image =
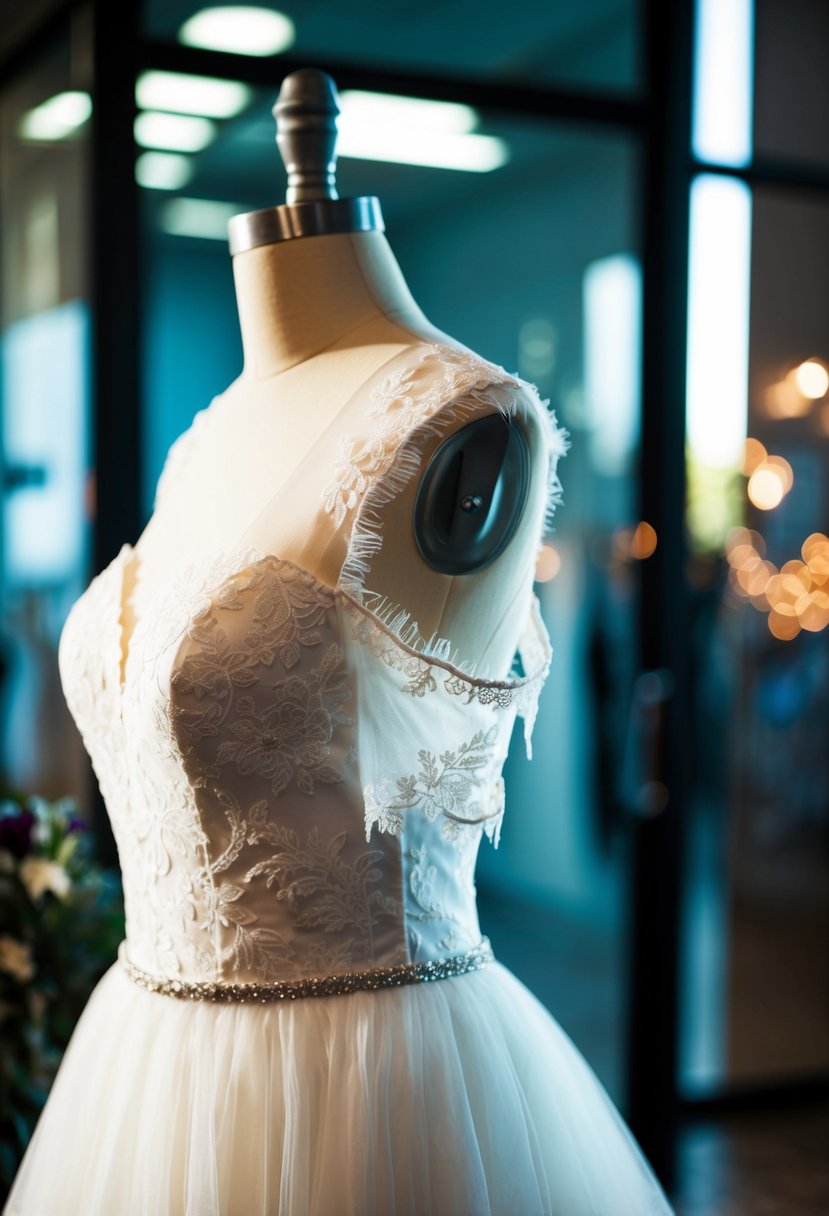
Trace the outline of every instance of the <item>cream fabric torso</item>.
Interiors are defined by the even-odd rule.
[[[421,342],[386,360],[349,398],[285,481],[239,533],[215,535],[203,521],[199,552],[181,556],[161,596],[146,602],[130,630],[121,614],[128,584],[145,559],[142,545],[126,546],[69,612],[58,654],[65,695],[91,755],[118,841],[128,915],[127,944],[132,963],[151,972],[211,981],[282,979],[435,958],[479,941],[473,877],[478,844],[485,831],[496,842],[504,806],[501,773],[516,712],[523,714],[528,747],[538,694],[552,654],[532,590],[533,559],[517,575],[508,553],[480,574],[494,585],[509,571],[509,595],[521,609],[509,622],[513,652],[518,646],[524,671],[481,675],[492,657],[464,650],[453,637],[424,639],[404,600],[390,600],[372,579],[376,557],[395,541],[385,534],[387,509],[416,482],[426,453],[445,432],[485,408],[512,418],[533,437],[546,474],[529,500],[526,553],[534,559],[546,516],[561,491],[555,470],[566,440],[532,386],[466,350]],[[159,511],[205,474],[204,451],[216,451],[212,403],[171,450],[156,493]],[[470,614],[489,595],[484,581],[463,605]],[[272,898],[274,882],[287,897]]]

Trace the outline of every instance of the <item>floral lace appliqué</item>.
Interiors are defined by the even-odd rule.
[[[366,839],[370,839],[372,827],[376,823],[381,831],[400,835],[404,829],[405,812],[416,808],[431,822],[440,817],[442,834],[449,840],[464,843],[470,829],[478,830],[483,824],[492,824],[492,833],[503,812],[502,786],[494,782],[497,792],[494,798],[491,787],[482,782],[481,771],[493,765],[501,742],[499,725],[494,724],[487,730],[480,730],[454,750],[449,750],[436,754],[426,749],[419,750],[420,768],[418,772],[367,785],[364,790]]]
[[[429,417],[443,402],[495,377],[503,380],[507,375],[504,371],[469,351],[461,351],[447,346],[432,344],[421,349],[416,363],[390,373],[370,392],[371,404],[368,412],[372,422],[369,436],[363,437],[344,436],[338,445],[332,477],[323,493],[323,508],[333,516],[335,526],[340,527],[349,511],[356,507],[369,487],[383,472],[405,437],[420,421]],[[429,360],[436,360],[440,370],[439,377],[423,389],[418,382],[418,370]],[[507,377],[510,382],[518,384],[514,377]]]
[[[341,831],[325,841],[318,826],[312,827],[303,842],[297,832],[276,822],[269,827],[268,840],[280,846],[279,852],[255,864],[246,874],[246,882],[264,875],[267,887],[276,886],[276,899],[286,901],[295,913],[294,922],[298,928],[316,928],[328,933],[351,930],[359,934],[360,957],[374,958],[373,932],[377,916],[385,916],[399,922],[403,909],[398,901],[386,895],[378,885],[384,877],[378,865],[385,853],[377,848],[364,850],[349,862],[342,855],[348,833]],[[343,964],[351,963],[354,938],[338,944],[338,954]]]
[[[343,780],[342,774],[328,762],[335,721],[340,707],[350,697],[341,648],[331,645],[317,668],[304,677],[291,676],[275,683],[267,704],[262,708],[249,696],[237,697],[233,710],[233,718],[225,724],[231,737],[220,744],[216,757],[218,766],[233,762],[241,775],[255,774],[270,783],[271,793],[276,797],[293,782],[302,793],[313,796],[316,782],[335,783]]]

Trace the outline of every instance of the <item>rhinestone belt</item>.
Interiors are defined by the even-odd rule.
[[[268,1003],[276,1000],[345,994],[360,990],[372,990],[454,977],[479,969],[494,959],[490,941],[485,935],[478,945],[463,953],[424,962],[411,962],[334,975],[268,982],[227,983],[206,981],[190,981],[155,976],[134,965],[127,956],[125,939],[118,947],[118,960],[130,979],[138,985],[150,991],[182,999],[248,1003]]]

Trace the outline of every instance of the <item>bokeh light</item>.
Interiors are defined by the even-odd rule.
[[[804,397],[814,400],[824,397],[829,389],[829,373],[823,363],[816,359],[810,359],[800,364],[795,370],[794,375],[797,388]]]
[[[780,641],[791,641],[803,630],[816,633],[829,626],[829,537],[821,533],[812,533],[802,544],[801,557],[788,560],[779,569],[765,556],[766,548],[762,536],[754,530],[739,526],[731,530],[725,543],[729,586],[736,595],[767,615],[768,629]]]
[[[785,492],[783,478],[778,470],[764,463],[755,470],[749,479],[747,487],[748,497],[754,506],[762,510],[770,510],[779,505],[783,498]]]
[[[559,552],[550,544],[545,544],[540,548],[536,562],[535,581],[540,582],[547,582],[552,580],[558,573],[561,567],[561,558]]]
[[[768,454],[764,445],[758,439],[749,436],[745,441],[743,451],[741,470],[745,476],[750,477],[754,470],[766,460]]]
[[[769,417],[775,419],[792,418],[807,415],[812,407],[812,401],[801,393],[794,378],[791,376],[783,380],[772,384],[765,390],[764,396],[766,411]]]
[[[656,549],[657,537],[655,529],[647,521],[639,521],[632,535],[630,548],[631,556],[638,559],[648,558]]]

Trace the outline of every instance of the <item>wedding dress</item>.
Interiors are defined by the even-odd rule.
[[[458,654],[450,639],[423,639],[403,608],[373,594],[366,580],[384,541],[382,507],[419,473],[428,444],[486,404],[533,426],[547,448],[547,518],[562,498],[556,468],[568,440],[533,386],[463,348],[419,343],[397,354],[346,405],[291,478],[231,550],[181,564],[179,578],[123,638],[123,587],[141,549],[127,543],[74,604],[62,631],[58,658],[64,693],[92,761],[117,839],[127,911],[126,938],[81,1015],[4,1210],[8,1216],[661,1216],[671,1210],[637,1144],[582,1056],[533,994],[493,954],[476,914],[474,867],[482,837],[497,846],[504,809],[503,765],[516,715],[522,716],[528,753],[537,700],[552,658],[529,570],[522,574],[517,659],[509,671],[483,674],[485,657]],[[210,419],[209,405],[170,449],[155,498],[197,452]],[[309,554],[339,545],[341,575],[333,587],[316,577],[302,556],[302,536]],[[299,540],[290,553],[270,551],[273,522],[289,513]],[[297,503],[313,504],[297,521]]]

